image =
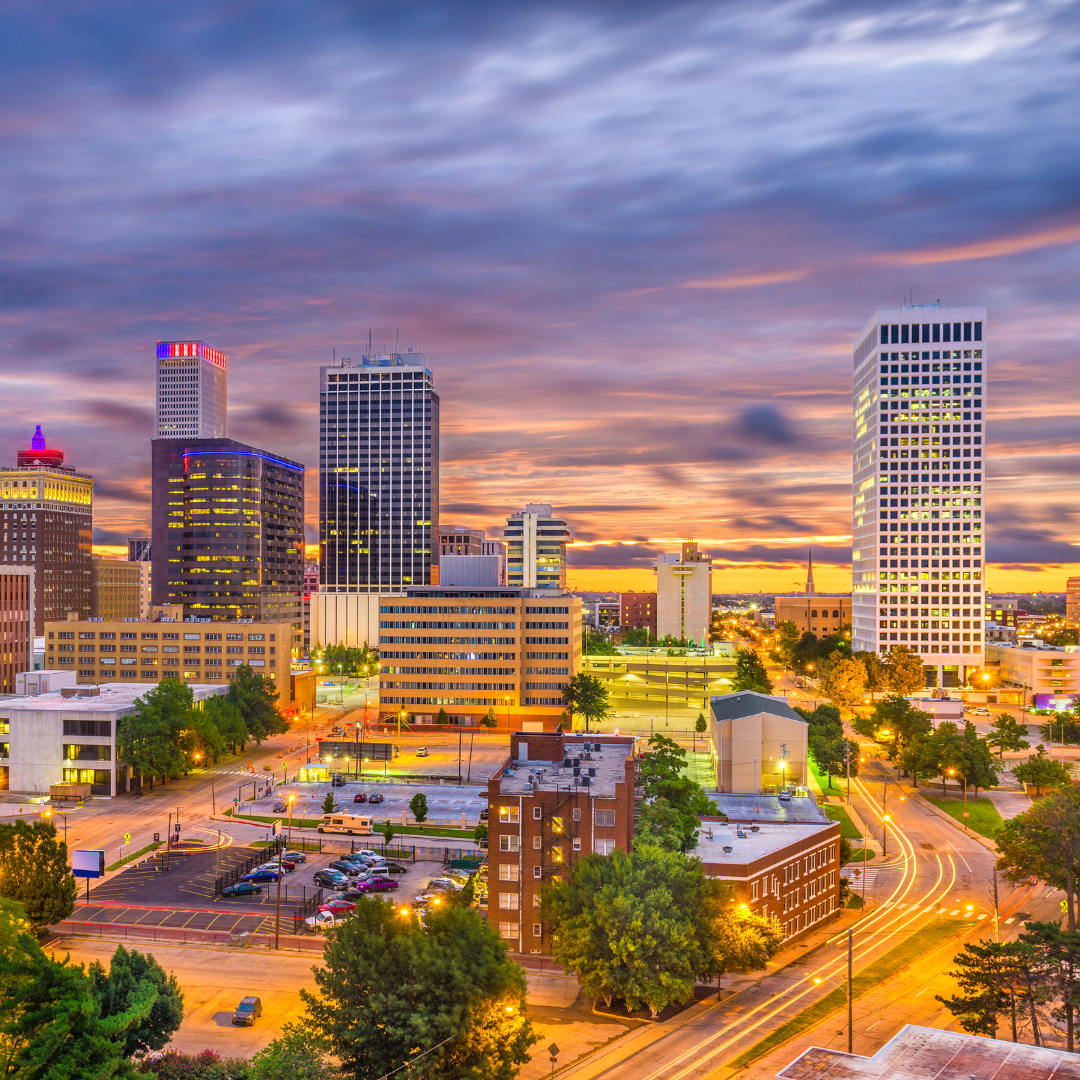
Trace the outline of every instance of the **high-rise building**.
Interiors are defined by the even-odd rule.
[[[985,308],[942,308],[937,305],[877,311],[856,338],[854,352],[853,542],[853,650],[885,653],[902,645],[921,654],[930,686],[956,686],[964,681],[966,669],[983,664],[984,515],[985,489],[987,344]]]
[[[135,562],[149,562],[151,559],[151,539],[148,537],[129,537],[127,542],[128,546],[127,560]]]
[[[107,559],[95,554],[92,558],[91,601],[91,617],[96,619],[117,620],[136,620],[140,618],[141,604],[142,564],[118,559]]]
[[[1071,577],[1067,579],[1066,598],[1066,626],[1072,628],[1080,627],[1080,577]]]
[[[30,566],[0,565],[0,694],[10,694],[16,692],[16,675],[30,670],[32,664],[34,613],[34,569]],[[10,756],[3,752],[0,756]]]
[[[317,594],[319,585],[319,569],[318,562],[305,563],[303,574],[303,655],[307,656],[311,647],[311,621],[312,595]]]
[[[36,427],[30,449],[18,451],[16,468],[0,469],[0,510],[2,529],[0,563],[34,567],[34,634],[40,637],[46,619],[64,618],[69,610],[88,618],[91,604],[91,551],[93,478],[64,464],[64,451],[47,449],[40,425]]]
[[[339,593],[385,595],[403,593],[408,586],[432,584],[436,576],[439,479],[439,399],[423,354],[412,353],[364,356],[357,367],[348,359],[320,368],[320,595]]]
[[[230,621],[246,618],[264,622],[286,622],[295,628],[295,648],[299,649],[302,636],[304,465],[230,439],[157,439],[152,444],[152,588],[154,605],[182,604],[185,617]]]
[[[668,636],[707,644],[712,615],[712,594],[711,557],[699,551],[696,541],[683,542],[679,555],[660,555],[654,568],[657,578],[657,600],[656,633],[660,640]]]
[[[555,517],[551,504],[527,504],[524,510],[509,515],[503,535],[507,548],[507,582],[510,587],[566,589],[566,547],[573,539],[568,523],[560,517]]]
[[[156,438],[200,438],[219,439],[226,437],[227,355],[199,341],[159,342],[157,348]]]

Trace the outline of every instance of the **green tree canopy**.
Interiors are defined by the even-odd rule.
[[[912,746],[933,733],[933,723],[929,714],[915,707],[905,698],[897,694],[892,694],[876,705],[872,713],[868,715],[856,715],[851,724],[857,733],[878,742],[889,760],[898,763],[906,774],[912,771],[914,766],[909,752]]]
[[[981,941],[964,945],[964,951],[953,958],[956,969],[950,973],[959,986],[960,993],[946,998],[936,994],[936,999],[946,1006],[966,1032],[990,1038],[997,1038],[1000,1017],[1011,1023],[1012,1039],[1015,1043],[1025,1026],[1027,998],[1023,970],[1035,960],[1030,945],[1013,941],[1000,942]]]
[[[1062,712],[1045,723],[1040,724],[1037,729],[1040,738],[1043,742],[1051,745],[1055,743],[1067,745],[1077,745],[1080,741],[1080,722],[1074,712]]]
[[[1013,767],[1012,772],[1015,778],[1025,784],[1036,787],[1036,796],[1042,795],[1042,788],[1063,786],[1070,782],[1072,765],[1056,761],[1048,755],[1045,746],[1040,744],[1033,755],[1029,756],[1026,761]]]
[[[988,789],[997,786],[998,771],[1001,767],[993,757],[986,739],[979,736],[972,721],[965,720],[961,741],[961,749],[959,758],[953,767],[956,776],[966,781],[968,786],[977,795],[980,788]]]
[[[864,668],[866,690],[871,694],[872,698],[877,694],[887,689],[888,685],[886,668],[878,652],[868,651],[861,651],[852,654],[853,659],[857,660]]]
[[[773,685],[769,679],[764,665],[756,651],[747,648],[737,650],[735,669],[735,676],[732,682],[732,692],[752,691],[771,696],[773,692]]]
[[[1027,740],[1028,730],[1027,725],[1020,723],[1008,713],[999,713],[991,725],[991,731],[987,738],[988,745],[998,751],[999,759],[1003,759],[1004,751],[1015,752],[1030,748],[1030,744]]]
[[[584,651],[586,655],[618,655],[618,651],[610,635],[600,632],[589,630],[586,634]]]
[[[911,694],[926,688],[926,676],[920,655],[905,646],[893,647],[887,654],[883,662],[885,667],[888,686],[893,693],[900,695]]]
[[[640,771],[646,799],[660,793],[658,785],[663,782],[677,780],[682,776],[686,766],[686,751],[675,741],[659,733],[650,737],[648,744],[649,749],[641,760]]]
[[[359,1080],[375,1080],[410,1063],[409,1076],[434,1080],[503,1080],[529,1059],[528,1048],[537,1040],[525,1011],[526,981],[492,926],[475,911],[453,903],[429,912],[425,929],[412,914],[402,915],[394,905],[361,897],[354,916],[328,934],[323,966],[313,968],[319,995],[300,990],[308,1012],[303,1023],[340,1062],[343,1075]]]
[[[820,772],[827,774],[830,790],[834,776],[847,778],[849,767],[851,777],[856,778],[859,773],[859,744],[855,741],[825,733],[815,733],[812,728],[809,740],[809,752]]]
[[[493,707],[489,707],[488,711],[480,721],[481,726],[487,729],[495,729],[498,725],[498,718]]]
[[[194,743],[191,731],[194,710],[192,690],[178,679],[163,679],[134,701],[135,712],[120,719],[117,734],[117,759],[130,765],[142,775],[149,778],[152,790],[154,776],[164,779],[179,779],[189,768],[188,755]]]
[[[379,660],[378,651],[369,647],[365,641],[364,647],[359,648],[338,644],[330,645],[320,648],[317,644],[310,650],[310,656],[313,661],[321,664],[325,673],[347,675],[351,674],[370,675],[376,671]]]
[[[436,724],[440,726],[448,725],[449,721],[449,715],[444,707],[440,707],[439,711],[436,717]]]
[[[238,668],[230,683],[227,698],[238,710],[250,737],[258,746],[269,736],[286,732],[289,724],[278,708],[279,691],[272,680],[263,674],[256,674],[250,666],[246,664]]]
[[[820,679],[821,692],[836,706],[849,708],[862,700],[866,689],[866,671],[864,665],[838,651],[829,655],[824,663]]]
[[[332,791],[326,793],[322,801],[321,807],[323,814],[329,814],[334,813],[336,801],[335,797]]]
[[[695,724],[694,730],[698,734],[704,733],[708,730],[708,726],[706,718],[703,712],[700,712]]]
[[[658,645],[658,639],[651,632],[649,628],[635,628],[626,631],[623,637],[623,644],[627,646],[636,647],[654,647]]]
[[[936,776],[941,777],[943,795],[949,778],[956,778],[950,774],[950,769],[958,775],[963,766],[963,741],[958,725],[950,721],[941,721],[934,732],[926,737],[922,742],[922,751],[918,764],[918,774],[929,777]]]
[[[283,1027],[281,1034],[266,1047],[255,1055],[251,1063],[251,1080],[337,1080],[338,1072],[328,1057],[329,1045],[326,1039],[308,1029],[305,1025],[288,1022]]]
[[[409,809],[418,824],[422,825],[427,818],[428,814],[428,806],[426,795],[422,792],[417,792],[413,796],[409,803]]]
[[[16,820],[9,824],[0,825],[0,896],[19,902],[32,927],[38,928],[57,924],[72,915],[78,885],[68,865],[67,845],[58,839],[56,827],[49,821],[32,822]]]
[[[608,690],[601,680],[585,673],[578,673],[564,686],[562,694],[563,704],[572,715],[576,713],[584,718],[586,732],[588,732],[590,723],[598,723],[607,719],[611,711]]]

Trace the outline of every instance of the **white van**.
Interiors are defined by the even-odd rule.
[[[322,823],[318,828],[319,833],[344,833],[348,835],[372,835],[372,817],[343,814],[325,814],[322,819]]]

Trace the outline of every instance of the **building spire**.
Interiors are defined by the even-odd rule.
[[[36,425],[31,445],[31,449],[36,450],[46,450],[46,444],[44,436],[43,436],[40,424]]]
[[[813,595],[815,591],[813,575],[812,554],[812,547],[808,551],[806,590],[806,595]]]

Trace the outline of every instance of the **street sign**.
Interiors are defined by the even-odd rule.
[[[970,814],[966,811],[963,812],[963,817],[967,818],[969,815]]]
[[[130,833],[125,833],[123,839],[124,844],[130,843],[131,839]]]

